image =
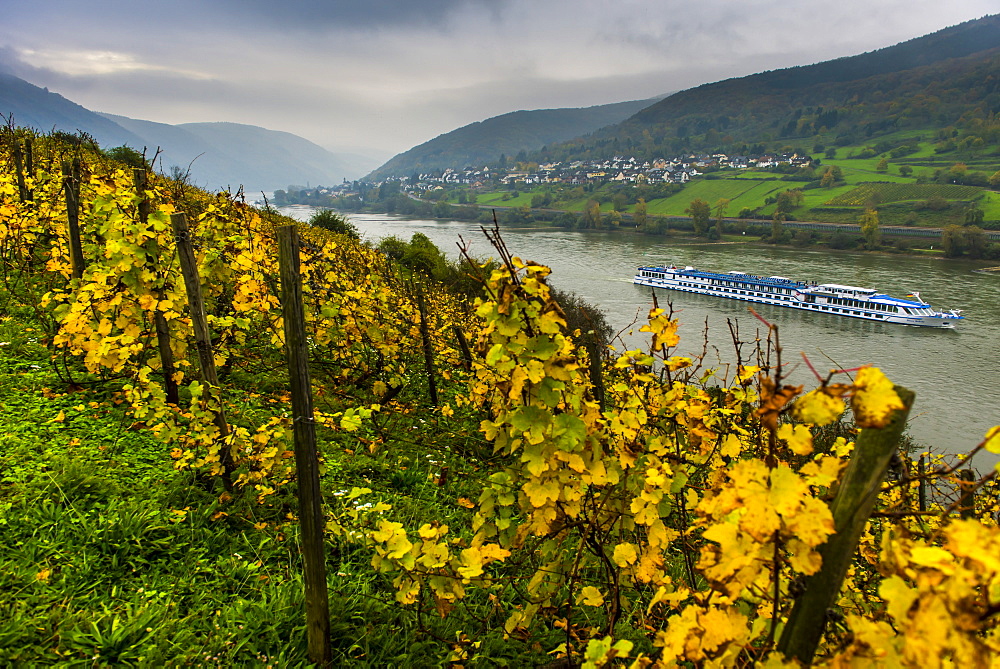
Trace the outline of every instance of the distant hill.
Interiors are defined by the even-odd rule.
[[[190,163],[192,181],[198,185],[213,189],[244,186],[249,193],[286,187],[290,184],[334,184],[358,177],[378,163],[357,156],[335,154],[294,134],[234,123],[194,123],[171,125],[94,112],[59,95],[8,74],[0,73],[0,115],[13,116],[15,124],[45,132],[55,129],[71,132],[81,130],[92,135],[102,148],[126,145],[152,156],[158,146],[162,149],[157,168],[167,172],[174,164],[186,170]]]
[[[14,123],[19,126],[29,127],[45,133],[55,129],[71,132],[83,130],[89,133],[104,147],[119,146],[125,144],[142,148],[142,139],[114,122],[71,101],[45,88],[41,88],[14,76],[0,72],[0,113],[7,117],[13,116]]]
[[[190,123],[170,125],[106,114],[102,115],[143,139],[149,156],[159,147],[163,148],[159,164],[166,168],[176,165],[186,170],[190,163],[193,180],[200,185],[208,185],[213,188],[246,186],[255,190],[270,190],[286,187],[290,184],[337,184],[343,180],[356,178],[361,172],[359,166],[294,134],[270,130],[256,126],[232,123]]]
[[[646,158],[689,151],[724,149],[736,153],[752,145],[774,148],[784,145],[809,149],[815,143],[846,145],[901,129],[942,128],[1000,112],[1000,16],[992,15],[866,54],[716,82],[679,92],[639,111],[627,120],[588,136],[552,146],[532,157],[536,160],[595,158],[624,153]]]
[[[414,172],[426,172],[452,167],[479,166],[496,162],[503,155],[513,159],[518,153],[536,151],[551,143],[560,142],[593,132],[605,126],[618,123],[661,98],[647,99],[581,108],[548,109],[512,112],[471,124],[441,135],[394,157],[365,178],[376,181],[389,176],[408,176]]]

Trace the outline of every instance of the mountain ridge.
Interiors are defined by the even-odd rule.
[[[853,132],[866,136],[923,125],[948,126],[980,106],[982,114],[1000,113],[1000,58],[1000,15],[990,15],[870,52],[817,63],[774,70],[703,84],[671,95],[643,109],[618,124],[601,129],[588,138],[575,138],[532,155],[534,161],[604,157],[623,152],[647,157],[693,150],[738,150],[740,145],[808,139],[819,135],[835,142]],[[642,139],[648,133],[652,141]]]
[[[374,180],[392,176],[406,176],[415,171],[432,171],[469,165],[483,165],[497,162],[502,154],[512,158],[520,152],[535,151],[550,143],[562,141],[593,132],[605,126],[628,118],[631,114],[662,98],[658,96],[643,100],[629,101],[579,108],[563,108],[514,111],[469,124],[438,136],[397,155],[369,174],[365,179]]]
[[[290,184],[317,183],[336,183],[356,177],[371,168],[373,160],[359,161],[357,156],[339,156],[295,134],[250,125],[224,122],[189,123],[172,125],[90,110],[62,96],[5,72],[0,72],[0,112],[16,125],[32,128],[40,132],[59,130],[72,133],[83,131],[90,135],[104,148],[126,145],[141,152],[145,148],[150,159],[159,147],[158,170],[176,165],[185,171],[190,165],[192,182],[211,189],[245,187],[250,192],[283,188]]]

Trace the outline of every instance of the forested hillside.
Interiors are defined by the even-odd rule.
[[[17,126],[31,128],[40,132],[62,131],[70,133],[85,132],[105,149],[125,145],[152,158],[159,148],[157,168],[166,172],[175,167],[188,174],[192,182],[211,189],[244,187],[253,194],[260,189],[270,190],[294,184],[338,183],[346,178],[355,178],[375,164],[374,160],[336,154],[291,133],[274,131],[256,126],[231,123],[194,123],[174,125],[158,123],[92,111],[55,93],[0,71],[0,114]]]
[[[784,69],[708,84],[680,92],[642,110],[615,127],[541,151],[535,159],[543,160],[630,155],[647,158],[675,155],[684,151],[721,151],[744,154],[756,147],[772,150],[787,147],[812,151],[815,144],[845,145],[905,129],[936,130],[952,127],[995,141],[1000,100],[1000,16],[989,16],[874,52],[806,66]]]
[[[377,180],[392,176],[399,177],[451,168],[459,168],[497,163],[503,156],[512,160],[522,153],[536,151],[553,142],[562,142],[619,122],[654,102],[656,98],[647,100],[625,102],[584,108],[549,109],[513,112],[468,125],[437,137],[398,155],[370,174],[366,179]]]

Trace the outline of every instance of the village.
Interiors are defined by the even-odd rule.
[[[393,177],[377,182],[344,182],[337,186],[296,189],[309,191],[315,196],[341,197],[356,194],[360,186],[377,187],[385,183],[398,183],[400,190],[416,194],[447,187],[464,186],[474,189],[499,186],[577,185],[599,185],[607,183],[636,184],[684,184],[699,175],[726,169],[775,169],[782,165],[796,170],[812,164],[812,157],[796,153],[768,153],[750,156],[715,153],[711,154],[692,154],[669,159],[661,158],[643,161],[632,157],[615,157],[611,159],[528,164],[529,169],[490,167],[456,169],[452,168],[408,176]]]

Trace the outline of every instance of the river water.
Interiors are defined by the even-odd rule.
[[[987,429],[1000,423],[1000,274],[975,273],[973,263],[940,259],[792,249],[738,244],[700,244],[684,238],[650,237],[625,232],[607,233],[544,228],[502,228],[502,235],[511,253],[552,267],[551,283],[601,307],[616,330],[626,329],[625,340],[630,349],[641,345],[638,330],[651,304],[650,289],[631,284],[637,266],[672,263],[712,271],[738,271],[868,287],[901,297],[914,290],[938,310],[962,309],[966,319],[953,330],[900,326],[754,304],[761,316],[778,325],[790,382],[815,387],[816,380],[801,361],[804,352],[821,374],[834,367],[851,368],[870,363],[880,367],[893,381],[916,392],[916,403],[910,417],[909,434],[922,446],[944,453],[964,453],[981,441]],[[744,340],[765,329],[743,302],[669,291],[657,291],[661,307],[671,300],[680,322],[680,355],[700,354],[707,329],[709,366],[723,366],[734,360],[727,318],[737,323]],[[423,233],[452,258],[457,256],[460,235],[475,257],[495,255],[477,223],[405,219],[379,214],[356,214],[349,217],[365,239],[373,241],[392,234],[407,240],[415,232]],[[311,215],[312,208],[288,207],[282,212],[303,221]],[[982,471],[998,459],[988,454],[974,462]],[[631,336],[627,327],[638,319]]]

